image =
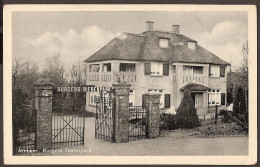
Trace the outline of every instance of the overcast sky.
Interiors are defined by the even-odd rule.
[[[30,60],[36,62],[42,68],[45,64],[46,57],[54,56],[60,53],[63,62],[67,68],[74,62],[83,61],[94,53],[115,37],[123,32],[142,33],[145,29],[145,21],[154,21],[154,29],[170,31],[173,24],[180,24],[180,33],[197,40],[199,44],[213,53],[230,63],[235,67],[239,65],[242,61],[242,46],[248,37],[248,25],[247,12],[14,12],[12,16],[13,58],[22,58],[23,61]]]

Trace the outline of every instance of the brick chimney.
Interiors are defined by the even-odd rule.
[[[147,21],[146,24],[146,31],[153,31],[153,26],[154,22],[152,21]]]
[[[179,34],[180,29],[180,25],[173,25],[172,28],[172,32],[176,34]]]

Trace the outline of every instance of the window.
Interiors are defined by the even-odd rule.
[[[161,94],[160,99],[160,108],[164,108],[164,103],[165,105],[164,101],[165,99],[163,98],[165,98],[164,94],[164,90],[160,89],[162,90],[154,89],[148,89],[148,92],[156,92]]]
[[[220,105],[221,103],[221,95],[220,90],[211,90],[209,91],[208,92],[208,97],[209,105],[211,106]]]
[[[210,76],[213,77],[220,77],[220,66],[215,65],[211,65],[210,68]]]
[[[163,64],[159,63],[151,63],[151,75],[157,75],[161,76],[163,72]]]
[[[173,73],[176,73],[176,65],[171,66],[173,67]]]
[[[129,97],[129,107],[135,106],[134,105],[134,90],[130,90]]]
[[[185,74],[203,74],[203,67],[201,66],[183,66],[183,70]]]
[[[203,67],[201,66],[193,66],[193,73],[196,74],[203,74]]]
[[[220,69],[220,77],[225,77],[225,66],[221,66]]]
[[[111,63],[106,63],[104,64],[103,65],[103,72],[111,72]]]
[[[160,38],[159,41],[159,47],[164,48],[168,48],[169,46],[169,39],[165,38]]]
[[[122,72],[135,72],[136,67],[135,64],[131,63],[120,63],[119,67],[119,71]]]
[[[192,66],[183,66],[183,70],[185,74],[193,74],[193,70]]]
[[[100,65],[98,64],[91,64],[89,67],[89,72],[99,72],[100,68]]]
[[[92,105],[96,105],[96,101],[97,97],[101,96],[100,95],[99,92],[89,92],[89,104]]]
[[[196,43],[194,42],[188,42],[187,45],[190,49],[195,50],[196,48]]]

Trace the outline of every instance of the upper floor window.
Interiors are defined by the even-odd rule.
[[[120,63],[119,67],[119,71],[124,72],[135,72],[135,64],[133,63]]]
[[[203,67],[201,66],[183,66],[183,70],[185,74],[203,74]]]
[[[161,63],[151,63],[151,75],[162,75],[163,71],[163,64]]]
[[[164,48],[168,48],[169,46],[169,39],[167,38],[160,38],[159,41],[159,47]]]
[[[196,43],[194,42],[188,42],[187,45],[190,49],[195,50],[196,48]]]
[[[100,68],[100,65],[98,64],[91,64],[89,67],[89,72],[99,72]]]
[[[209,68],[209,75],[212,77],[225,77],[225,66],[214,65],[210,65]]]
[[[103,66],[103,72],[111,72],[111,63],[104,63]]]

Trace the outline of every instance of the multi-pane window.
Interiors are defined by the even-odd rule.
[[[210,76],[213,77],[220,77],[220,66],[216,65],[211,65],[210,68]]]
[[[203,67],[201,66],[183,66],[183,70],[185,74],[203,74]]]
[[[119,71],[122,72],[135,72],[135,70],[136,68],[134,63],[120,63],[119,67]]]
[[[163,73],[163,64],[161,63],[151,63],[151,75],[162,75]]]
[[[89,104],[92,105],[96,105],[96,101],[97,97],[101,96],[100,95],[99,92],[90,92],[89,95]]]
[[[208,93],[208,99],[209,105],[212,105],[210,106],[215,105],[221,105],[221,94],[220,90],[209,90]]]

